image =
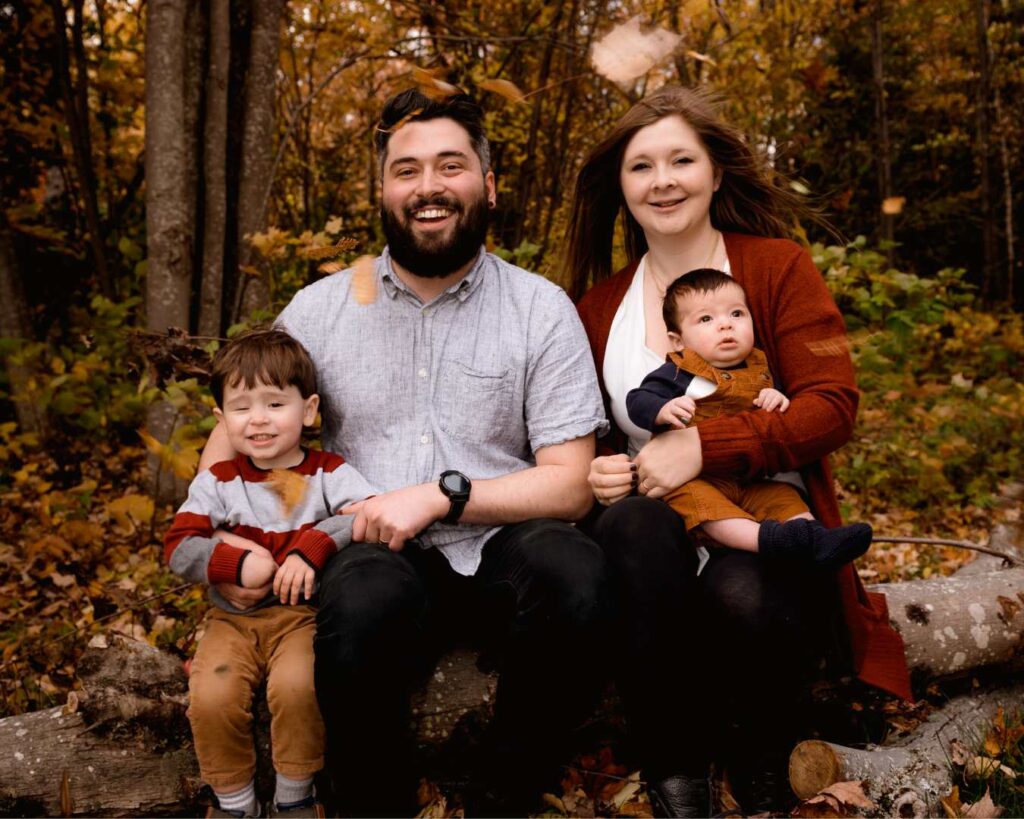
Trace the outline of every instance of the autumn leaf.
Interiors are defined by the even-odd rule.
[[[977,802],[970,804],[964,803],[962,816],[966,819],[996,819],[1002,816],[1003,808],[994,804],[991,798],[989,789],[986,789],[984,796]]]
[[[715,66],[717,66],[717,62],[713,58],[708,55],[691,50],[686,50],[685,54],[693,59]]]
[[[864,781],[845,781],[835,783],[823,789],[820,793],[836,798],[842,805],[867,809],[873,809],[877,806],[864,794]]]
[[[332,261],[324,263],[318,266],[318,270],[326,274],[331,274],[339,272],[346,269],[346,265],[341,262]]]
[[[883,200],[881,208],[883,214],[888,215],[897,215],[902,212],[906,201],[906,197],[899,196],[895,197],[889,197]]]
[[[135,530],[137,524],[148,523],[152,518],[155,510],[153,498],[136,494],[129,494],[110,501],[106,506],[108,513],[115,521],[122,533],[127,534]]]
[[[597,72],[613,82],[626,83],[638,78],[646,73],[675,49],[681,40],[680,35],[661,29],[652,29],[645,33],[640,29],[640,16],[638,15],[614,28],[600,40],[594,43],[591,52],[591,60]]]
[[[343,220],[341,216],[332,216],[327,222],[324,228],[325,232],[332,235],[336,235],[341,232]]]
[[[487,79],[480,82],[479,86],[482,90],[494,92],[505,98],[515,102],[525,102],[525,96],[516,85],[507,80],[501,79]]]
[[[352,266],[353,271],[351,283],[351,291],[357,303],[364,306],[374,303],[377,297],[377,281],[375,261],[375,256],[365,255],[358,258]]]
[[[285,469],[273,469],[266,482],[269,488],[273,490],[280,500],[284,518],[290,517],[295,508],[299,505],[304,497],[308,487],[307,481],[305,477],[291,470]]]
[[[412,70],[412,78],[424,95],[434,101],[441,102],[463,92],[458,87],[442,80],[433,71],[414,66]],[[443,70],[434,70],[439,73]]]

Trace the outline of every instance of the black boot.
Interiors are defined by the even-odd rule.
[[[711,813],[711,793],[708,777],[695,778],[681,774],[676,774],[648,784],[647,791],[654,817],[709,817]]]
[[[767,753],[752,760],[746,765],[742,765],[735,771],[734,794],[738,800],[744,816],[748,816],[766,813],[780,813],[787,815],[794,801],[794,796],[788,782],[788,758],[785,754]],[[729,770],[731,782],[733,772]]]
[[[770,520],[761,523],[758,538],[759,552],[767,558],[797,560],[811,563],[825,570],[835,570],[859,557],[866,552],[872,540],[873,532],[869,525],[860,523],[829,529],[816,520],[797,518],[782,523]]]

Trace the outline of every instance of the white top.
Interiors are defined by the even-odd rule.
[[[603,368],[604,383],[610,399],[611,412],[615,422],[628,438],[628,455],[632,459],[651,437],[650,432],[635,425],[629,418],[625,403],[627,392],[639,386],[645,376],[665,363],[664,358],[646,346],[646,324],[644,314],[643,287],[646,255],[640,261],[632,281],[613,318],[606,347]],[[713,382],[696,376],[685,394],[696,399],[711,394],[715,389]],[[727,258],[723,271],[731,276],[730,266]]]

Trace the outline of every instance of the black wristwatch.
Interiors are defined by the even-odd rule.
[[[440,489],[445,496],[449,498],[451,504],[448,514],[442,519],[445,524],[452,524],[457,522],[469,500],[472,484],[469,478],[461,472],[454,470],[447,470],[441,474],[439,482]]]

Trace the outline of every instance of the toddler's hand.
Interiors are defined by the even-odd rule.
[[[312,597],[316,575],[315,571],[298,553],[291,553],[283,562],[279,568],[275,577],[273,587],[274,594],[279,596],[282,604],[289,605],[297,605],[300,601],[300,594],[304,595],[307,601]]]
[[[779,391],[773,388],[763,388],[754,402],[754,405],[770,413],[776,409],[784,413],[788,408],[790,404],[790,400],[783,394]]]
[[[669,401],[662,407],[655,419],[658,426],[667,426],[677,429],[685,428],[687,424],[692,418],[696,408],[695,402],[690,396],[680,396]]]
[[[274,576],[278,568],[273,558],[267,553],[252,551],[244,560],[241,571],[241,585],[246,588],[257,588],[268,584]]]

